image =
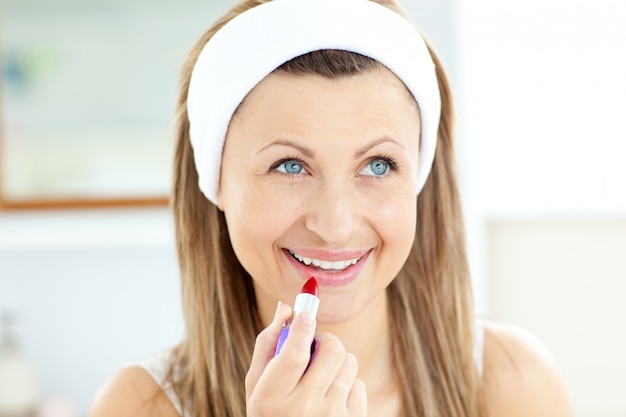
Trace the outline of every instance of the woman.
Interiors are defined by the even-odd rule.
[[[547,353],[532,337],[517,329],[474,321],[452,142],[452,105],[447,81],[439,60],[392,0],[244,0],[205,34],[192,51],[183,70],[178,108],[178,131],[173,199],[187,336],[173,351],[120,371],[104,387],[93,405],[91,416],[320,416],[571,416],[563,385]],[[320,283],[320,309],[317,318],[306,312],[295,317],[280,355],[274,355],[282,325],[293,315],[289,305],[309,275]]]

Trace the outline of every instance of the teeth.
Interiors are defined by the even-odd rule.
[[[333,265],[333,262],[325,261],[321,261],[320,265],[319,266],[323,269],[332,269]]]
[[[313,265],[322,269],[329,270],[342,270],[348,267],[357,263],[360,258],[350,260],[340,261],[328,261],[304,257],[297,254],[293,252],[289,251],[289,253],[302,263],[306,265]]]

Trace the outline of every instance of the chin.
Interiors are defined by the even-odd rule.
[[[317,321],[318,327],[335,326],[343,324],[350,321],[358,316],[363,309],[356,306],[348,305],[344,302],[334,302],[329,299],[326,303],[324,298],[320,298],[320,309],[317,316]]]

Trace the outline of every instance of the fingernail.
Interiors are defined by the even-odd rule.
[[[277,306],[274,317],[275,320],[277,318],[282,305],[282,302],[280,301],[278,301]]]
[[[315,318],[313,315],[313,313],[309,311],[304,311],[298,315],[299,319],[306,324],[310,325],[314,322]]]

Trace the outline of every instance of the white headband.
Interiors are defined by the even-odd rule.
[[[200,189],[208,199],[217,204],[222,152],[227,131],[232,115],[249,92],[264,78],[282,64],[296,57],[316,50],[333,49],[355,52],[379,61],[402,80],[417,101],[421,114],[421,139],[417,183],[417,194],[422,189],[432,165],[436,145],[441,103],[434,63],[418,30],[403,17],[383,6],[368,0],[274,0],[249,10],[234,18],[217,32],[203,48],[192,72],[187,101],[190,135],[199,182]]]

